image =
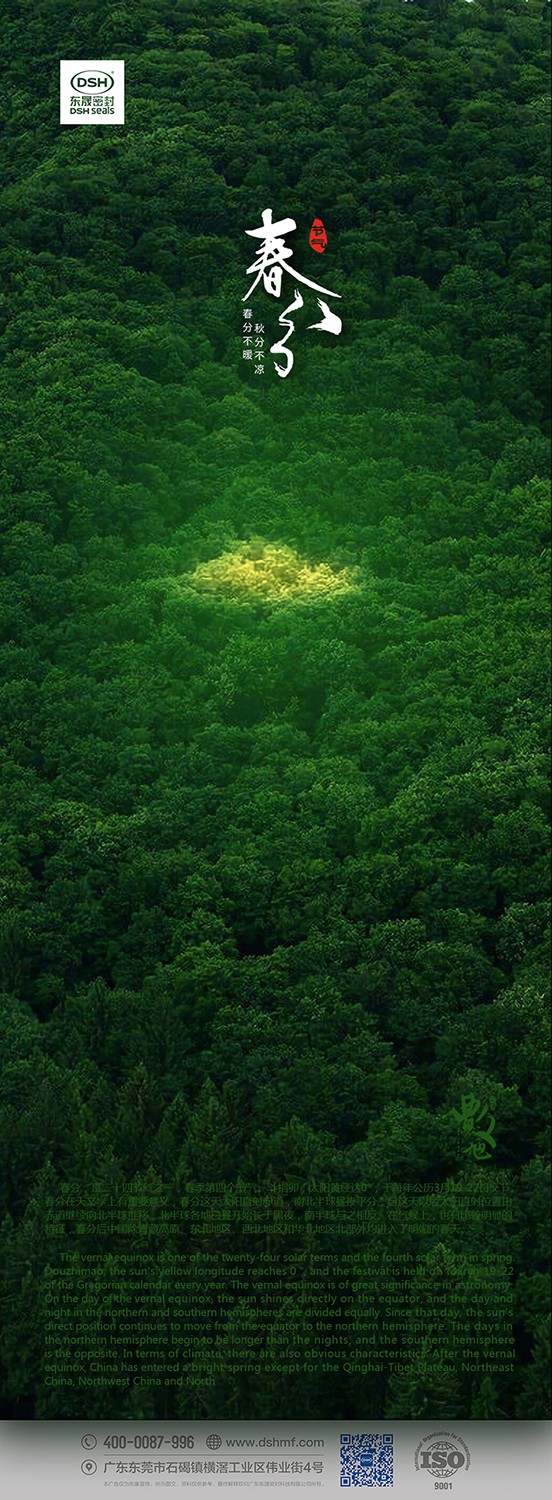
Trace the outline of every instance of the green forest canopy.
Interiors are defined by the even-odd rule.
[[[4,1413],[17,1416],[159,1416],[159,1392],[48,1390],[35,1308],[60,1246],[45,1233],[48,1203],[63,1184],[144,1183],[177,1199],[183,1182],[292,1177],[377,1184],[382,1203],[393,1183],[492,1181],[515,1192],[515,1228],[493,1228],[493,1244],[515,1253],[517,1369],[492,1379],[455,1374],[446,1385],[404,1376],[333,1380],[318,1373],[270,1389],[238,1378],[202,1395],[169,1394],[165,1415],[353,1416],[369,1409],[408,1418],[424,1409],[452,1416],[545,1417],[548,1309],[543,1224],[547,1177],[547,857],[548,191],[549,7],[533,0],[305,3],[158,0],[114,6],[6,0],[0,236],[4,557],[1,713],[3,766],[1,1190],[6,1297]],[[247,229],[268,205],[297,219],[297,264],[308,266],[307,230],[317,214],[328,228],[327,274],[342,296],[344,330],[338,341],[297,337],[290,379],[255,379],[240,353]],[[126,60],[126,126],[77,130],[58,126],[58,57],[94,57],[99,49]],[[307,568],[355,578],[352,590],[287,599],[191,586],[254,544],[298,557]],[[484,1168],[470,1162],[449,1112],[468,1091],[496,1099],[497,1149]],[[478,1243],[465,1224],[449,1255]]]

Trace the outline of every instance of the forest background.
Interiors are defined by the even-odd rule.
[[[14,1417],[352,1416],[543,1417],[549,1413],[547,970],[547,407],[549,6],[537,0],[319,0],[145,0],[109,7],[96,0],[4,0],[1,249],[3,563],[0,1196],[4,1308],[2,1413]],[[44,1380],[44,1288],[65,1249],[97,1250],[97,1234],[56,1237],[47,1225],[62,1189],[123,1188],[177,1204],[190,1184],[287,1181],[362,1184],[385,1210],[398,1183],[513,1194],[513,1223],[462,1224],[421,1270],[462,1280],[462,1254],[487,1246],[514,1259],[516,1362],[512,1373],[263,1376],[225,1375],[202,1387],[50,1389]],[[290,378],[257,377],[242,355],[243,298],[252,242],[245,235],[266,208],[296,218],[295,265],[341,293],[341,338],[297,331]],[[59,127],[58,59],[124,57],[127,87],[125,126]],[[477,1162],[450,1113],[469,1095],[493,1104],[496,1144],[490,1161]],[[324,258],[309,251],[308,229],[318,215],[329,233]],[[389,1230],[389,1248],[414,1244],[406,1222]],[[161,1277],[164,1251],[194,1248],[184,1235],[157,1245]],[[223,1354],[242,1315],[236,1305],[218,1342]],[[278,1314],[289,1331],[302,1312],[292,1298]]]

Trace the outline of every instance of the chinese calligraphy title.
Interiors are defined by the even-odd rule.
[[[496,1146],[496,1140],[493,1134],[495,1126],[495,1118],[486,1104],[482,1102],[473,1094],[462,1095],[461,1104],[461,1110],[452,1109],[451,1114],[456,1123],[460,1126],[469,1143],[465,1145],[468,1155],[473,1155],[476,1160],[488,1160]],[[489,1122],[485,1131],[482,1127],[482,1122],[488,1116]]]
[[[247,275],[255,277],[242,301],[250,301],[261,280],[266,292],[277,299],[280,297],[284,273],[311,289],[328,297],[340,299],[340,295],[310,280],[299,272],[290,264],[294,252],[286,245],[284,236],[297,228],[294,218],[284,218],[273,224],[272,209],[268,208],[262,212],[262,226],[244,231],[251,237],[260,241],[258,252],[252,264],[247,270]],[[296,288],[294,298],[280,315],[278,321],[288,331],[270,349],[270,354],[283,357],[283,364],[276,357],[273,364],[277,374],[284,379],[293,368],[294,356],[288,344],[295,326],[290,315],[305,304],[300,289]],[[319,295],[317,302],[323,318],[307,327],[328,332],[338,335],[342,329],[342,320]]]

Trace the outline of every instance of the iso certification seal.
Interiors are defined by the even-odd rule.
[[[471,1460],[469,1450],[464,1441],[451,1432],[439,1431],[422,1440],[415,1453],[415,1467],[417,1471],[425,1470],[438,1481],[446,1481],[469,1469]],[[434,1485],[437,1488],[449,1489],[448,1483]]]

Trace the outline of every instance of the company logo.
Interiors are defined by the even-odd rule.
[[[424,1470],[437,1479],[448,1479],[470,1468],[470,1454],[466,1444],[454,1434],[446,1431],[434,1433],[422,1440],[415,1454],[415,1466],[418,1471]]]
[[[70,80],[71,86],[75,91],[82,92],[106,92],[114,88],[114,79],[112,74],[105,74],[101,76],[90,75],[88,76],[77,73]]]
[[[125,61],[111,58],[106,60],[90,59],[61,59],[60,64],[60,125],[122,125],[125,121]]]

